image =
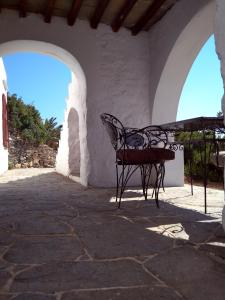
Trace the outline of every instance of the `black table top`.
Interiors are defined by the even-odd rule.
[[[220,117],[200,117],[183,120],[175,122],[172,122],[160,125],[161,128],[166,131],[181,131],[188,132],[206,130],[221,130],[225,133],[224,117]]]

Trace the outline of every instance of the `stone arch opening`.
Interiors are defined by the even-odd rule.
[[[89,157],[86,138],[87,134],[86,117],[87,110],[86,105],[86,80],[84,72],[79,63],[74,56],[67,51],[60,47],[50,43],[31,40],[15,40],[13,41],[6,42],[0,45],[0,57],[17,52],[34,52],[51,56],[56,59],[62,62],[69,67],[72,73],[72,79],[69,88],[69,96],[65,113],[64,114],[64,120],[58,152],[56,164],[56,170],[60,173],[66,176],[70,176],[69,159],[69,150],[68,117],[69,113],[72,108],[76,110],[79,117],[79,123],[78,127],[79,131],[80,151],[80,181],[83,185],[87,185],[88,181],[88,177]]]
[[[184,84],[190,69],[194,61],[204,44],[213,33],[214,31],[213,24],[214,26],[215,4],[213,0],[206,5],[196,14],[194,16],[181,33],[175,43],[168,57],[163,70],[156,90],[153,107],[152,116],[152,123],[157,124],[169,122],[176,120],[177,111],[181,93]]]
[[[205,43],[193,64],[185,82],[183,87],[178,106],[177,115],[176,117],[177,121],[189,118],[195,118],[200,116],[213,117],[217,116],[218,113],[221,112],[221,100],[223,92],[223,84],[220,69],[220,63],[218,57],[216,53],[215,44],[215,38],[214,33]]]

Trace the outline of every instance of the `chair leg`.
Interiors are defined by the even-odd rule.
[[[140,166],[141,174],[141,178],[143,194],[145,198],[145,200],[147,200],[149,184],[150,178],[152,167],[152,165],[142,165]]]
[[[127,184],[129,180],[132,175],[139,167],[140,166],[125,165],[121,165],[122,169],[120,175],[118,175],[119,174],[118,170],[118,166],[117,165],[117,192],[116,203],[118,200],[118,208],[120,208],[122,196],[125,190]]]
[[[165,193],[164,183],[165,175],[165,165],[163,162],[161,165],[162,172],[160,173],[162,173],[161,177],[161,181],[160,185]]]
[[[162,164],[154,165],[156,172],[156,178],[153,192],[153,196],[155,193],[155,199],[157,207],[159,208],[159,203],[158,198],[160,187],[162,187],[164,188],[165,169],[165,166],[163,162]]]
[[[116,203],[118,201],[118,197],[119,187],[119,183],[118,170],[118,166],[116,162],[116,180],[117,184],[116,189]]]
[[[145,198],[146,201],[147,199],[146,200],[145,187],[145,181],[144,170],[144,166],[142,165],[140,166],[141,176],[141,180],[142,186],[143,194]]]
[[[164,184],[165,170],[164,164],[153,164],[155,165],[150,164],[152,165],[147,165],[135,166],[132,170],[132,165],[121,165],[122,170],[121,171],[120,176],[119,174],[118,165],[116,165],[117,186],[116,189],[116,202],[118,202],[118,209],[119,207],[120,209],[122,196],[124,192],[129,179],[130,179],[131,175],[139,168],[140,168],[141,174],[141,178],[143,194],[145,198],[146,201],[148,196],[148,191],[153,165],[154,167],[156,172],[156,176],[155,183],[153,187],[153,189],[152,198],[155,194],[155,199],[157,207],[159,208],[159,203],[158,198],[160,186],[164,188]]]
[[[157,208],[159,208],[159,204],[158,197],[160,184],[159,175],[159,168],[158,170],[157,165],[153,165],[155,166],[156,174],[156,178],[154,187],[155,199],[156,204]]]
[[[161,186],[164,192],[165,192],[164,182],[165,176],[165,165],[166,164],[162,163],[158,166],[160,167],[158,169],[156,165],[155,167],[156,173],[156,180],[154,188],[152,193],[152,197],[153,199],[155,192],[156,194],[156,186],[158,190],[159,190]]]
[[[122,165],[122,170],[120,176],[118,177],[117,186],[117,195],[119,194],[118,208],[120,208],[121,203],[121,199],[125,188],[124,185],[124,177],[125,167],[126,166]],[[118,172],[118,169],[117,170]],[[118,196],[117,197],[118,199]]]

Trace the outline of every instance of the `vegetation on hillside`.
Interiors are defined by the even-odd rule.
[[[196,141],[203,141],[203,133],[200,131],[196,131],[192,133],[192,137],[190,132],[182,132],[177,135],[176,138],[177,141],[186,143],[186,145],[184,148],[184,167],[185,175],[188,177],[192,175],[193,178],[198,179],[203,178],[203,174],[204,170],[203,171],[204,151],[204,143],[200,143]],[[212,163],[211,159],[211,155],[216,152],[215,148],[211,143],[206,143],[206,155],[208,168],[208,176],[207,176],[210,181],[219,182],[223,182],[223,169],[218,167]],[[206,132],[206,139],[213,139],[213,134],[210,130]],[[220,143],[220,150],[224,150],[224,143]],[[224,139],[224,136],[217,135],[217,139]],[[187,142],[191,139],[192,143],[190,144],[190,148],[188,147]],[[222,112],[218,112],[217,117],[223,116]],[[192,165],[189,163],[192,162]]]
[[[8,122],[9,132],[10,136],[21,139],[25,144],[29,144],[35,146],[42,144],[46,144],[53,148],[57,148],[58,143],[60,136],[60,132],[62,128],[62,125],[57,125],[56,118],[52,117],[43,121],[41,117],[40,112],[36,109],[34,105],[29,104],[25,104],[22,98],[18,98],[16,94],[12,95],[8,94],[8,105],[7,103],[8,111]]]

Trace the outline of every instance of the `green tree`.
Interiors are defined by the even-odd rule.
[[[193,178],[199,179],[202,178],[203,174],[204,147],[203,136],[203,131],[196,131],[191,133],[189,132],[182,132],[177,134],[175,140],[185,144],[184,151],[184,167],[185,175],[189,177],[192,173]],[[223,177],[220,171],[216,166],[211,163],[210,154],[216,150],[211,147],[213,147],[211,143],[206,143],[206,155],[208,167],[208,176],[209,180],[214,181],[223,181]],[[205,138],[209,140],[213,138],[213,134],[210,130],[205,132]],[[191,139],[191,143],[189,144],[190,139]],[[190,161],[192,163],[190,166]]]
[[[62,125],[57,125],[56,118],[54,117],[49,118],[51,119],[46,119],[44,123],[45,131],[46,131],[45,142],[49,146],[54,148],[58,146],[58,142],[60,138],[60,134],[62,127]]]
[[[38,145],[42,143],[46,143],[50,146],[54,143],[54,147],[58,146],[58,142],[60,135],[61,125],[57,126],[56,118],[46,119],[44,123],[39,112],[33,104],[25,104],[22,98],[18,98],[16,94],[12,95],[8,94],[8,123],[9,131],[10,135],[19,138],[28,144],[34,145]]]

